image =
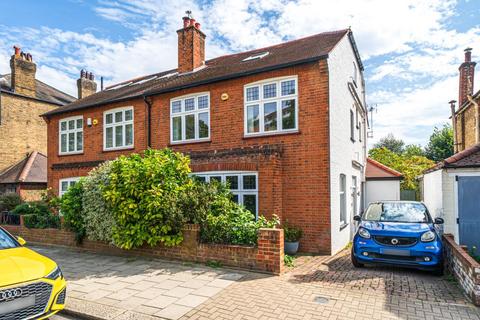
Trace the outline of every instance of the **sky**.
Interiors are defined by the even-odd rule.
[[[37,65],[37,78],[76,97],[76,81],[82,68],[93,72],[98,80],[103,75],[106,85],[177,67],[177,35],[175,31],[180,28],[185,11],[190,10],[207,35],[206,58],[258,48],[318,33],[351,27],[364,64],[368,107],[374,107],[371,145],[390,132],[408,144],[425,145],[435,126],[440,127],[449,121],[450,109],[447,101],[458,98],[458,68],[464,58],[463,50],[468,47],[473,48],[472,60],[480,61],[480,0],[279,0],[199,0],[195,1],[177,0],[0,0],[0,74],[10,72],[9,59],[13,52],[13,44],[20,45],[25,52],[30,52]],[[475,92],[480,88],[480,74],[475,79]]]

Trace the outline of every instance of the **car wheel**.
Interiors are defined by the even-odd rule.
[[[363,268],[364,266],[364,264],[360,263],[356,258],[354,254],[353,249],[352,248],[351,255],[351,259],[352,263],[355,268]]]

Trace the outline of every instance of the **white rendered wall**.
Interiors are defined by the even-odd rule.
[[[357,176],[357,188],[360,192],[361,184],[364,179],[364,170],[366,159],[366,150],[365,121],[363,111],[359,110],[359,118],[362,123],[362,142],[359,141],[359,131],[355,129],[355,143],[350,140],[350,110],[356,111],[354,104],[354,99],[348,88],[348,83],[352,81],[354,74],[354,62],[356,67],[358,76],[356,92],[363,101],[363,93],[362,74],[358,67],[352,47],[347,34],[336,46],[329,55],[328,61],[329,73],[329,95],[330,103],[329,107],[330,157],[331,216],[331,250],[333,255],[350,243],[353,226],[352,216],[360,210],[361,196],[357,196],[357,212],[352,212],[352,176]],[[340,174],[346,174],[347,206],[346,204],[348,225],[342,229],[340,223],[340,213],[339,178]],[[354,166],[352,160],[363,165],[362,169]],[[365,101],[361,102],[365,107]]]
[[[366,201],[367,205],[372,202],[384,200],[400,200],[400,180],[368,180],[366,183]]]

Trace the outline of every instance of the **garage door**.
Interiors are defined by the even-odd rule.
[[[459,240],[461,245],[467,245],[470,249],[473,245],[477,247],[477,254],[480,254],[480,176],[475,176],[473,177],[458,177],[458,208]]]

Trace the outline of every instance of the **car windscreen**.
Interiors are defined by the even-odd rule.
[[[0,227],[0,250],[4,249],[8,249],[18,247],[18,243],[10,236],[3,230]]]
[[[388,222],[420,223],[425,223],[429,222],[429,216],[426,207],[420,203],[390,203],[387,202],[383,203],[374,203],[370,205],[364,215],[363,220],[369,221]]]

